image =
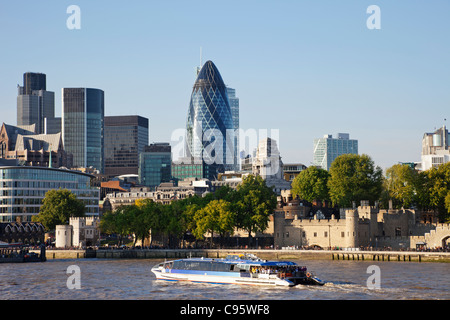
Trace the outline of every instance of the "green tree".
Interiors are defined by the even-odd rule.
[[[446,197],[445,200],[445,207],[447,211],[447,217],[446,222],[450,222],[449,215],[450,217],[450,192],[448,192]]]
[[[439,220],[442,222],[450,220],[450,215],[447,210],[445,202],[447,196],[450,191],[450,162],[437,166],[425,171],[426,176],[425,183],[425,188],[427,192],[428,207],[437,211],[439,215]]]
[[[106,212],[100,221],[99,227],[102,232],[108,234],[117,234],[119,237],[119,245],[123,244],[123,239],[127,236],[133,233],[131,230],[134,217],[136,213],[136,209],[135,205],[126,206],[122,205],[117,208],[111,212]]]
[[[383,178],[381,167],[375,166],[373,160],[367,155],[344,154],[338,157],[334,160],[330,168],[330,177],[328,181],[328,185],[330,194],[330,198],[333,203],[341,207],[347,207],[351,206],[354,200],[357,204],[362,200],[374,201],[379,199],[381,194]]]
[[[237,227],[248,232],[249,247],[251,246],[252,232],[263,232],[267,228],[270,215],[271,215],[276,207],[277,203],[276,195],[271,188],[267,187],[265,181],[259,176],[248,175],[237,188],[237,201],[236,205],[237,213],[236,221]]]
[[[229,233],[233,233],[235,222],[235,218],[236,214],[232,210],[231,204],[224,200],[211,200],[206,206],[201,209],[196,211],[194,217],[196,223],[196,227],[193,231],[195,236],[199,239],[203,239],[205,233],[208,232],[211,234],[211,247],[213,242],[214,232],[218,232],[221,238],[222,243],[225,236]]]
[[[139,199],[135,201],[135,205],[131,207],[130,227],[130,231],[135,234],[135,245],[137,240],[141,240],[143,241],[150,236],[150,232],[154,232],[159,231],[161,227],[160,223],[161,215],[161,204],[157,203],[150,199]]]
[[[418,192],[419,176],[418,172],[409,166],[408,165],[396,164],[386,170],[386,177],[384,181],[384,188],[387,194],[387,200],[392,200],[395,208],[402,208],[400,207],[408,208],[418,201],[417,196]]]
[[[293,197],[298,196],[302,199],[311,202],[315,200],[321,200],[319,201],[329,200],[329,191],[327,183],[328,183],[329,175],[328,171],[314,166],[311,166],[304,170],[293,180],[292,185],[292,193]]]
[[[69,217],[83,217],[85,214],[85,206],[83,201],[78,199],[74,193],[66,189],[54,189],[47,192],[44,198],[38,215],[33,217],[33,221],[41,222],[47,230],[54,230],[57,225],[64,225],[69,223]]]

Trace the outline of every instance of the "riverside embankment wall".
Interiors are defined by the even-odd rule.
[[[343,260],[366,261],[390,261],[433,262],[450,262],[450,253],[442,252],[425,252],[403,251],[351,251],[329,250],[242,250],[220,249],[129,249],[119,250],[110,249],[108,250],[47,250],[46,255],[47,259],[70,259],[87,258],[110,259],[177,259],[191,257],[224,258],[231,253],[252,253],[263,259],[271,259],[278,260],[282,259],[303,260]]]

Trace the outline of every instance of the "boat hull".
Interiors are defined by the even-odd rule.
[[[265,278],[248,276],[237,273],[229,273],[229,275],[213,274],[207,272],[201,273],[189,273],[169,272],[155,268],[151,270],[155,275],[157,280],[174,281],[184,281],[200,283],[221,284],[255,285],[266,286],[276,286],[291,287],[295,285],[295,283],[287,279],[282,279],[275,277],[269,277]]]

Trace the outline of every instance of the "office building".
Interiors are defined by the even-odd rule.
[[[170,182],[172,178],[171,169],[172,162],[171,147],[169,143],[155,143],[145,147],[144,150],[139,155],[139,180],[140,184],[149,187],[153,189],[160,185],[161,183]]]
[[[235,166],[234,170],[239,171],[240,169],[239,149],[240,145],[239,134],[239,99],[236,95],[236,90],[227,86],[227,92],[229,100],[230,108],[232,116],[233,127],[235,135],[234,138],[234,162]]]
[[[51,134],[60,133],[62,132],[62,128],[61,117],[57,117],[53,118],[44,118],[44,134]]]
[[[217,68],[212,61],[207,61],[202,67],[198,75],[192,91],[190,103],[187,117],[186,132],[186,156],[201,159],[209,164],[215,164],[228,170],[235,168],[234,143],[234,132],[233,119],[228,97],[227,90],[223,80]]]
[[[448,162],[450,162],[450,153],[449,142],[450,136],[448,131],[445,125],[431,133],[425,133],[422,140],[422,145],[421,162],[418,168],[424,171]]]
[[[105,167],[105,174],[111,177],[128,174],[138,174],[139,155],[149,143],[149,119],[135,115],[128,116],[106,116],[104,119],[104,145]]]
[[[189,178],[216,180],[219,174],[224,172],[223,165],[219,165],[215,163],[208,164],[201,159],[197,158],[187,157],[189,158],[182,158],[177,161],[172,163],[172,178],[176,181],[180,181]]]
[[[28,72],[23,75],[23,86],[18,86],[17,107],[17,126],[23,126],[36,125],[36,133],[40,134],[44,133],[44,118],[54,118],[54,92],[46,91],[46,75],[41,73],[34,73]]]
[[[322,138],[314,139],[314,150],[313,165],[324,169],[329,170],[333,161],[339,156],[345,154],[358,154],[358,140],[350,139],[348,133],[338,133],[337,138],[333,138],[332,135],[326,135]]]
[[[104,174],[104,93],[102,90],[89,88],[62,88],[62,133],[64,145],[66,152],[73,155],[73,167],[92,167]]]
[[[50,190],[55,189],[67,189],[74,193],[77,197],[85,203],[86,210],[85,216],[98,216],[99,212],[99,189],[91,186],[91,180],[95,177],[92,175],[70,170],[53,168],[16,166],[5,166],[0,168],[0,222],[25,221],[31,221],[32,217],[38,214],[46,193]]]

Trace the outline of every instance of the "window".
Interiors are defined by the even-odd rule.
[[[345,233],[343,232],[341,232],[341,237],[345,237]]]

